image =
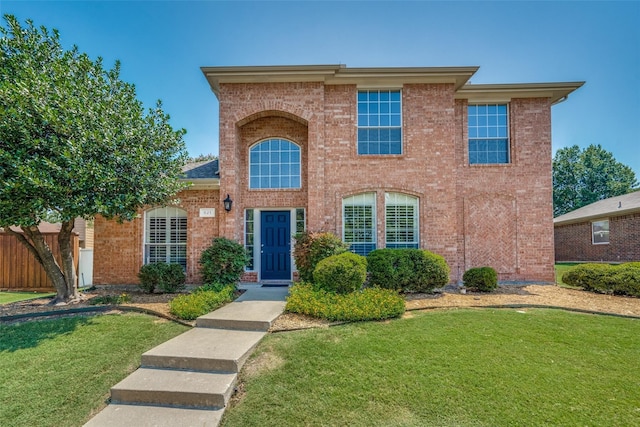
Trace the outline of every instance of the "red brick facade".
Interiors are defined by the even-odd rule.
[[[640,213],[609,217],[609,244],[592,244],[592,228],[591,221],[587,221],[565,225],[556,225],[555,230],[555,238],[556,246],[555,259],[559,262],[581,261],[602,262],[617,262],[640,261]]]
[[[509,105],[510,160],[509,164],[469,165],[467,129],[467,106],[469,102],[482,102],[487,95],[466,94],[458,80],[435,79],[433,83],[410,81],[395,83],[393,87],[402,91],[402,155],[357,155],[357,95],[360,83],[329,84],[310,78],[306,81],[297,77],[286,83],[280,75],[273,81],[219,82],[205,71],[220,104],[220,190],[183,191],[179,196],[188,212],[188,282],[198,282],[197,259],[212,237],[218,234],[240,242],[244,241],[244,217],[246,209],[264,210],[305,208],[307,230],[332,232],[342,236],[342,202],[345,197],[368,192],[376,193],[376,220],[377,248],[385,247],[385,192],[404,193],[418,198],[420,246],[444,256],[451,268],[451,281],[459,281],[467,268],[488,265],[497,269],[501,281],[553,281],[554,254],[551,167],[551,105],[561,97],[555,91],[539,91],[540,95],[503,89],[497,89],[499,101]],[[123,226],[97,219],[94,283],[133,283],[142,262],[142,218]],[[284,138],[301,147],[302,189],[249,189],[248,153],[251,145],[268,138]],[[197,218],[197,211],[204,205],[217,207],[217,218]],[[230,213],[223,212],[221,201],[228,193],[235,203]],[[260,272],[246,273],[245,279],[259,280]]]
[[[138,283],[137,275],[143,263],[144,243],[144,211],[141,211],[139,217],[133,221],[120,224],[115,221],[107,221],[101,217],[97,217],[95,221],[96,243],[94,249],[94,272],[93,283],[98,285],[109,284],[129,284]],[[211,240],[218,235],[219,216],[226,213],[220,206],[220,199],[218,190],[187,190],[179,193],[176,197],[179,201],[177,206],[187,211],[187,283],[201,283],[198,262],[202,251],[211,244]],[[216,217],[199,217],[200,208],[209,208],[216,207]]]

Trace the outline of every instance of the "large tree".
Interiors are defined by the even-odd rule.
[[[554,216],[558,216],[600,200],[629,193],[635,190],[638,184],[633,169],[617,161],[612,154],[604,149],[599,145],[590,145],[582,151],[576,144],[574,146],[559,149],[553,159],[553,194]]]
[[[66,302],[77,297],[76,277],[71,240],[74,219],[79,216],[89,220],[99,214],[109,219],[132,220],[142,206],[166,203],[183,187],[178,179],[187,156],[183,140],[184,130],[173,130],[158,100],[156,107],[145,112],[141,102],[137,100],[134,86],[121,80],[119,76],[120,66],[117,61],[113,69],[104,69],[101,58],[92,60],[75,46],[69,50],[62,49],[58,31],[35,26],[29,19],[23,27],[14,16],[5,15],[6,26],[0,26],[0,228],[16,236],[42,265],[58,292],[54,302]],[[61,264],[56,260],[37,227],[42,221],[61,222],[58,238],[61,254]],[[22,233],[11,230],[10,225],[21,228]]]

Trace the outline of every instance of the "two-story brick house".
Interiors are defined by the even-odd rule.
[[[489,265],[497,269],[501,281],[553,281],[554,254],[551,166],[551,108],[584,83],[551,83],[476,85],[467,83],[478,67],[378,68],[350,68],[340,65],[316,66],[206,67],[202,70],[219,102],[220,140],[219,162],[197,165],[209,171],[195,175],[192,164],[186,178],[195,184],[178,195],[180,207],[151,207],[136,220],[123,225],[96,219],[95,283],[134,283],[141,264],[166,259],[184,263],[189,282],[198,282],[198,260],[201,252],[218,234],[243,243],[252,255],[245,280],[289,280],[293,277],[292,236],[303,229],[335,232],[360,255],[382,247],[421,247],[443,255],[451,267],[451,280],[459,280],[467,268]],[[230,211],[224,210],[224,199],[233,201]]]

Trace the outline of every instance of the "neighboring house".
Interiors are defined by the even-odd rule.
[[[640,190],[626,195],[613,197],[596,202],[560,216],[554,219],[556,261],[600,261],[613,262],[640,261]]]
[[[489,265],[497,269],[501,281],[554,281],[554,268],[551,163],[551,108],[584,83],[468,84],[478,67],[378,68],[350,68],[340,65],[311,66],[206,67],[202,70],[219,102],[219,170],[218,161],[186,166],[186,179],[195,184],[177,195],[178,204],[171,207],[151,207],[140,214],[140,218],[122,225],[99,218],[95,220],[96,254],[94,284],[135,283],[141,264],[165,260],[185,265],[188,282],[199,282],[199,256],[215,236],[224,236],[244,244],[252,256],[244,280],[291,280],[295,270],[291,253],[294,235],[302,230],[331,231],[350,243],[353,251],[364,255],[376,248],[425,248],[444,256],[451,268],[451,280],[460,280],[466,268]],[[233,202],[230,211],[224,211],[225,200]]]

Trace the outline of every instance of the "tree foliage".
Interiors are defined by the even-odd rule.
[[[6,26],[0,28],[0,227],[11,233],[9,226],[20,226],[23,232],[16,235],[43,265],[57,290],[57,300],[69,300],[75,296],[75,276],[70,240],[74,217],[90,219],[97,215],[131,221],[142,206],[166,203],[183,186],[178,180],[187,157],[183,140],[184,130],[173,130],[160,102],[147,112],[137,99],[134,86],[121,80],[119,62],[110,70],[103,68],[102,59],[92,60],[75,46],[69,50],[62,49],[58,31],[35,26],[29,19],[23,27],[14,16],[5,15]],[[36,227],[43,221],[62,222],[62,228],[58,237],[62,253],[62,266],[54,259]]]
[[[582,150],[575,144],[574,146],[559,149],[553,159],[553,194],[554,216],[558,216],[603,199],[629,193],[635,190],[638,185],[634,171],[629,167],[617,161],[612,154],[604,149],[599,145],[591,145]]]

